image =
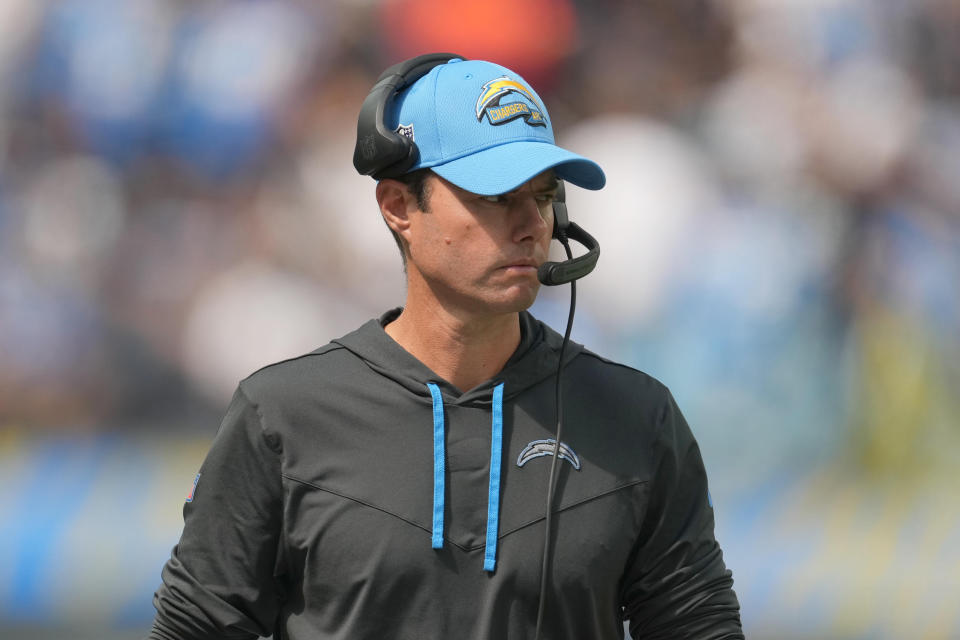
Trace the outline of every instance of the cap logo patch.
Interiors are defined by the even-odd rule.
[[[413,124],[408,124],[406,125],[400,124],[395,131],[395,132],[402,136],[407,138],[412,141],[414,141],[414,128]]]
[[[500,125],[522,117],[529,126],[546,126],[546,120],[542,110],[530,90],[522,84],[505,76],[501,76],[484,84],[476,105],[476,114],[478,121],[482,121],[485,115],[491,125]],[[520,101],[500,102],[507,95],[518,97]]]

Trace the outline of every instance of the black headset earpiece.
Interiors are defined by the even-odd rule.
[[[558,187],[552,203],[554,217],[553,236],[554,239],[561,240],[566,237],[566,233],[569,227],[569,220],[565,198],[565,187],[563,181],[558,181]]]
[[[564,182],[560,181],[553,202],[554,223],[553,237],[562,243],[568,255],[568,260],[561,262],[545,262],[538,268],[538,278],[542,284],[549,286],[565,284],[583,277],[591,272],[595,267],[599,257],[599,245],[596,239],[576,224],[569,220],[565,198]],[[568,239],[572,239],[585,246],[589,250],[584,255],[572,258],[569,248]]]
[[[435,53],[418,56],[391,66],[383,72],[363,103],[358,119],[357,139],[353,160],[356,170],[363,175],[369,175],[376,179],[393,178],[404,175],[417,160],[418,154],[416,144],[409,138],[387,127],[385,117],[394,98],[398,93],[428,73],[431,69],[452,59],[463,57],[452,53]]]

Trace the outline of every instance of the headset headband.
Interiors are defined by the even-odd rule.
[[[363,175],[369,175],[378,180],[385,178],[395,178],[407,173],[419,158],[416,144],[408,138],[388,129],[385,123],[386,113],[396,95],[428,73],[433,68],[461,56],[449,53],[433,53],[415,57],[391,66],[383,72],[363,103],[358,119],[356,144],[353,160],[356,170]]]

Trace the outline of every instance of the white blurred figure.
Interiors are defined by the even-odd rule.
[[[5,166],[7,139],[9,124],[4,112],[12,98],[16,97],[16,92],[9,88],[10,77],[16,70],[22,54],[26,51],[35,32],[40,23],[42,4],[31,0],[7,0],[0,3],[0,174]]]
[[[336,271],[336,278],[346,282],[353,300],[366,311],[367,318],[378,315],[388,308],[402,305],[405,286],[401,256],[373,200],[370,179],[357,173],[349,161],[353,153],[355,130],[344,126],[339,135],[331,131],[309,147],[300,162],[300,173],[306,196],[310,204],[311,218],[316,220],[316,226],[305,233],[317,252],[327,254],[329,266]]]
[[[214,277],[201,288],[188,315],[182,337],[181,358],[187,374],[208,398],[219,405],[226,405],[239,380],[267,364],[305,354],[325,344],[330,336],[345,334],[361,315],[336,295],[299,276],[260,261],[253,260],[241,263]]]
[[[782,185],[791,181],[802,168],[807,156],[808,143],[800,126],[804,101],[803,91],[798,77],[781,73],[775,69],[758,67],[745,69],[718,86],[706,104],[700,125],[704,138],[718,168],[729,181],[758,187],[765,184]]]
[[[660,309],[678,268],[686,258],[685,248],[696,221],[716,206],[718,196],[711,171],[696,146],[681,132],[637,116],[607,116],[582,123],[566,132],[560,141],[573,151],[595,159],[607,170],[607,186],[586,198],[578,189],[568,189],[567,195],[571,216],[598,238],[602,252],[595,274],[582,288],[583,309],[593,309],[596,321],[611,328],[635,327],[647,321]]]
[[[14,70],[19,60],[19,55],[32,36],[41,19],[44,3],[33,0],[6,0],[0,4],[0,84],[5,82],[9,73]]]
[[[839,66],[828,74],[823,92],[819,94],[806,124],[813,147],[814,160],[821,166],[824,181],[838,181],[844,190],[858,193],[879,187],[890,175],[903,155],[916,127],[920,124],[922,112],[916,88],[904,72],[892,65],[873,58],[855,58]]]
[[[93,157],[68,155],[43,166],[21,191],[10,227],[18,236],[0,260],[0,353],[4,354],[0,370],[0,403],[7,418],[26,419],[48,424],[82,425],[100,412],[113,391],[102,386],[96,372],[103,371],[105,336],[102,310],[98,306],[99,287],[113,250],[126,224],[126,208],[119,179],[107,165]]]
[[[23,198],[24,211],[23,238],[24,256],[32,271],[50,280],[93,291],[102,275],[106,260],[122,233],[126,222],[126,211],[121,181],[114,171],[101,160],[91,156],[66,156],[57,159],[39,172],[28,186]]]

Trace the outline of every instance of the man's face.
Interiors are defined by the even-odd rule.
[[[551,170],[537,176],[513,191],[496,196],[480,196],[464,190],[435,175],[429,177],[429,211],[417,211],[412,215],[408,240],[410,266],[418,270],[434,296],[441,302],[472,313],[493,314],[515,312],[528,308],[534,301],[540,286],[536,268],[547,259],[553,224],[552,201],[557,189],[557,182]]]

